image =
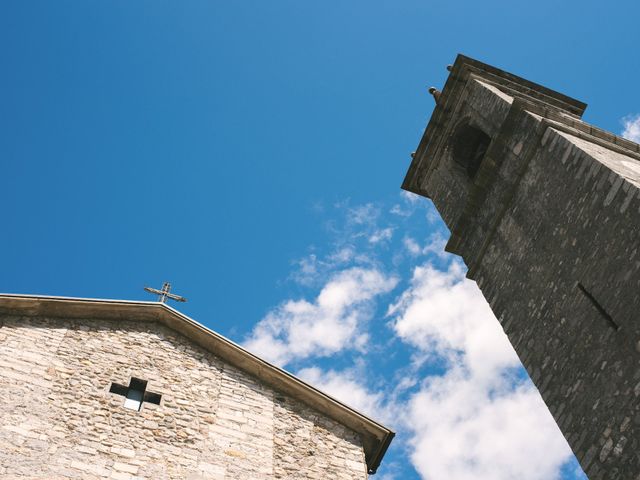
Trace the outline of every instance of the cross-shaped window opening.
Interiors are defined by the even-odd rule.
[[[132,377],[128,387],[114,382],[111,386],[109,391],[118,395],[121,395],[125,397],[124,407],[130,409],[138,411],[141,409],[143,402],[158,404],[160,404],[161,395],[156,393],[146,391],[147,381]]]

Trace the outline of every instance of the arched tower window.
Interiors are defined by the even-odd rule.
[[[490,137],[480,129],[467,123],[461,125],[457,128],[452,140],[452,153],[454,162],[465,172],[468,178],[473,179],[475,176],[480,166],[491,141]]]

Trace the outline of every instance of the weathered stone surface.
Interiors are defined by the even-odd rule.
[[[170,329],[156,323],[2,316],[0,332],[0,476],[4,478],[90,478],[263,479],[367,478],[363,449],[358,435],[294,399],[267,387],[244,372],[227,364]],[[112,382],[127,385],[131,377],[148,380],[148,390],[162,395],[160,406],[145,402],[140,412],[123,408],[124,397],[108,392]]]
[[[432,199],[452,233],[447,249],[462,256],[469,269],[468,276],[477,282],[589,478],[632,479],[640,476],[640,356],[638,350],[640,327],[635,316],[640,309],[640,263],[638,256],[640,233],[640,146],[580,121],[584,104],[470,59],[459,56],[407,176],[403,187]],[[458,126],[467,123],[491,137],[477,174],[469,176],[454,156]]]

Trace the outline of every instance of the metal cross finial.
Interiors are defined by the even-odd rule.
[[[171,288],[171,284],[168,282],[164,282],[161,290],[149,287],[144,287],[144,290],[150,293],[159,295],[158,301],[162,303],[166,303],[167,299],[171,299],[180,302],[185,302],[188,300],[181,296],[174,294],[170,293]]]

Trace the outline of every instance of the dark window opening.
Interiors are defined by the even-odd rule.
[[[126,396],[128,388],[129,387],[120,384],[114,383],[112,383],[112,384],[109,391],[118,395],[125,396]]]
[[[109,391],[115,394],[120,395],[125,397],[124,407],[130,409],[138,411],[142,408],[143,402],[151,403],[159,405],[161,398],[161,394],[146,391],[148,381],[132,377],[128,386],[123,385],[113,382]]]
[[[161,395],[156,393],[148,392],[147,391],[144,395],[144,402],[152,403],[158,405],[160,404]]]
[[[478,128],[467,124],[463,124],[457,128],[456,132],[453,138],[452,150],[453,158],[456,164],[465,171],[468,178],[473,179],[479,169],[491,141],[491,139],[488,135]]]
[[[610,327],[617,331],[620,327],[614,320],[611,316],[605,309],[587,289],[579,282],[577,285],[579,289],[607,322]]]

